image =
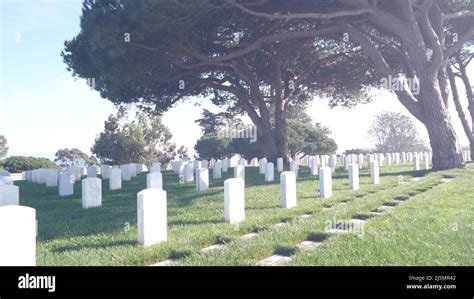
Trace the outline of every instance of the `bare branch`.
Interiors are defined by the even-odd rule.
[[[474,37],[474,24],[456,43],[446,50],[444,52],[444,58],[446,59],[448,58],[461,49],[465,43]]]
[[[335,18],[351,16],[355,16],[363,14],[374,13],[373,9],[367,8],[363,8],[354,10],[350,10],[340,11],[332,13],[292,13],[284,15],[264,13],[255,11],[248,8],[238,3],[234,0],[227,0],[226,2],[234,6],[240,10],[250,15],[260,17],[266,18],[272,20],[281,20],[288,21],[296,19],[331,19]]]
[[[395,76],[393,71],[384,58],[382,54],[368,39],[363,33],[356,28],[351,26],[347,26],[352,38],[365,50],[373,62],[378,72],[383,76]],[[422,108],[420,104],[410,91],[406,89],[402,91],[396,91],[399,100],[416,118],[423,122],[424,120],[424,116]]]
[[[261,37],[256,40],[249,45],[244,48],[235,51],[230,53],[215,57],[210,57],[202,53],[195,51],[189,52],[190,55],[199,60],[201,64],[211,63],[215,63],[227,61],[239,57],[241,57],[260,49],[263,45],[278,41],[302,38],[313,38],[320,35],[325,35],[344,32],[342,30],[343,26],[338,25],[320,29],[320,30],[297,32],[279,33]]]

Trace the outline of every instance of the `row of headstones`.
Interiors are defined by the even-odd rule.
[[[0,219],[6,223],[0,223],[1,232],[0,237],[2,244],[9,244],[0,251],[0,265],[30,265],[35,264],[36,228],[35,210],[29,207],[17,206],[0,207]],[[137,212],[138,242],[146,246],[155,244],[167,240],[167,206],[166,191],[162,190],[162,176],[159,165],[153,165],[150,172],[147,176],[147,189],[137,193]],[[224,218],[227,223],[237,223],[245,219],[245,165],[235,165],[234,170],[235,178],[227,179],[224,183]],[[296,183],[298,160],[290,161],[290,171],[284,171],[280,175],[281,208],[291,208],[296,206]],[[101,205],[101,180],[97,178],[88,178],[83,180],[83,208],[97,207]],[[323,166],[319,168],[320,188],[320,198],[327,198],[332,196],[332,167]],[[208,189],[209,173],[207,168],[199,167],[207,164],[193,163],[185,164],[185,169],[192,170],[196,167],[196,189],[201,192]],[[349,189],[354,190],[359,189],[359,173],[360,163],[350,163],[348,168],[349,174]],[[274,166],[264,158],[259,161],[260,172],[264,172],[266,181],[273,181]],[[379,159],[370,158],[371,184],[379,184]],[[16,221],[22,224],[12,227],[21,227],[20,231],[13,231],[5,229]],[[282,159],[277,159],[277,168],[282,169]],[[418,163],[419,155],[413,155],[414,164]],[[215,161],[218,167],[221,161]],[[251,164],[255,165],[253,160]]]
[[[0,208],[0,243],[6,245],[0,247],[0,266],[11,265],[35,265],[36,241],[36,212],[33,208],[21,206],[6,206]],[[147,189],[137,193],[137,214],[138,242],[146,246],[153,245],[167,240],[167,193],[160,187],[147,186]],[[232,224],[245,220],[245,184],[241,174],[245,169],[243,165],[238,165],[233,169],[237,177],[224,180],[224,221]],[[281,208],[291,208],[296,206],[296,174],[292,171],[285,171],[280,174],[280,184]],[[101,189],[100,178],[88,178],[83,180],[86,184],[83,193],[89,200],[86,204],[85,208],[101,206]],[[332,172],[330,167],[323,167],[319,169],[320,185],[320,197],[325,198],[332,196]],[[352,163],[349,168],[349,184],[351,190],[359,189],[359,178],[358,174],[359,168],[358,164]],[[202,181],[208,179],[208,169],[198,168],[197,188],[202,188]],[[379,177],[377,161],[372,161],[371,166],[373,183],[377,185]],[[161,176],[161,172],[153,172],[146,176]],[[268,163],[266,167],[271,168],[272,163]],[[90,198],[95,197],[95,202]]]
[[[315,165],[322,167],[327,166],[332,167],[333,173],[337,163],[342,163],[342,165],[347,172],[350,163],[357,163],[361,169],[363,166],[365,161],[368,161],[367,166],[370,166],[370,162],[377,160],[380,166],[412,162],[415,156],[418,156],[419,160],[422,157],[426,157],[431,161],[431,152],[415,153],[407,153],[404,152],[400,153],[387,153],[369,154],[365,155],[361,154],[339,155],[334,155],[306,156],[298,162],[299,164],[307,166],[311,168]]]
[[[97,206],[101,206],[102,190],[102,182],[97,176],[100,169],[94,165],[87,168],[75,167],[63,172],[59,172],[55,169],[38,169],[25,172],[23,177],[28,181],[40,184],[46,184],[47,187],[58,187],[59,196],[68,196],[74,194],[74,185],[76,181],[80,181],[83,175],[87,175],[86,179],[82,180],[82,199],[84,208]],[[109,186],[110,190],[117,190],[122,188],[122,181],[128,181],[139,173],[147,170],[146,166],[142,164],[134,164],[132,163],[114,167],[106,165],[101,166],[100,173],[104,179],[109,179]],[[0,186],[0,206],[13,205],[20,205],[19,194],[19,187],[14,185],[13,180],[3,180]],[[159,175],[152,175],[148,180],[148,184],[154,186],[161,186],[162,182],[160,170],[160,164],[157,162],[152,165],[150,170],[159,173]],[[5,174],[3,177],[9,178]]]
[[[207,160],[199,161],[173,161],[173,169],[184,183],[189,183],[194,181],[194,176],[199,179],[196,180],[196,188],[201,191],[206,190],[209,183],[208,172],[209,164],[213,170],[213,179],[222,179],[222,172],[227,172],[229,167],[234,167],[234,178],[243,178],[245,182],[245,167],[247,163],[246,159],[240,158],[235,166],[230,166],[229,159],[226,158],[222,160],[213,160],[209,163]],[[403,153],[371,154],[367,155],[369,168],[372,162],[377,161],[379,166],[383,165],[385,158],[388,165],[392,165],[392,157],[395,164],[404,163],[408,161],[413,162],[413,170],[420,170],[420,160],[422,156],[424,169],[429,169],[431,153],[425,153]],[[334,173],[338,162],[338,158],[335,154],[331,156],[323,155],[321,156],[307,156],[306,162],[309,166],[311,175],[318,175],[320,167],[324,167],[328,164],[332,173]],[[259,167],[259,173],[265,175],[265,182],[273,182],[275,168],[273,162],[268,162],[266,158],[259,159],[253,158],[250,163],[250,166]],[[347,172],[351,163],[356,163],[361,170],[364,160],[364,155],[361,154],[357,155],[348,155],[343,158],[343,165]],[[299,165],[302,164],[300,159],[296,158],[290,161],[289,169],[298,177]],[[277,158],[277,171],[281,173],[284,169],[284,162],[283,158]]]
[[[59,196],[65,196],[72,195],[74,191],[73,187],[76,180],[80,180],[82,175],[87,174],[88,178],[82,181],[83,208],[100,206],[102,197],[101,180],[96,178],[99,170],[96,166],[91,166],[86,169],[81,167],[74,167],[67,171],[60,173],[55,169],[39,169],[25,172],[25,179],[37,183],[44,183],[49,187],[59,186]],[[209,177],[208,166],[213,168],[213,179],[222,179],[222,172],[227,172],[229,167],[234,167],[234,177],[245,180],[245,168],[247,164],[246,160],[235,155],[230,159],[217,160],[211,159],[210,163],[206,160],[185,162],[181,160],[172,162],[172,168],[180,177],[182,181],[186,183],[193,182],[196,175],[196,190],[205,192],[209,187]],[[109,179],[109,190],[118,190],[122,188],[122,181],[128,181],[139,173],[147,170],[146,165],[133,163],[117,166],[104,165],[99,169],[103,179]],[[403,153],[371,154],[367,155],[369,164],[377,160],[379,167],[386,158],[390,165],[392,158],[397,163],[408,161],[413,161],[413,170],[420,170],[420,157],[423,158],[424,169],[429,169],[429,162],[431,158],[431,153]],[[319,156],[306,156],[311,175],[319,175],[319,169],[329,165],[333,174],[339,158],[335,155],[330,156],[323,155]],[[265,182],[274,182],[274,164],[265,158],[260,159],[254,158],[250,161],[250,166],[259,167],[259,173],[265,175]],[[150,172],[147,176],[147,186],[162,188],[161,164],[157,162],[150,167]],[[0,206],[8,204],[18,204],[18,188],[5,188],[0,190]],[[364,156],[360,154],[343,156],[344,167],[348,172],[350,163],[357,164],[360,170],[364,162]],[[300,159],[296,158],[290,161],[290,169],[298,178],[298,170],[301,163]],[[277,172],[283,172],[283,158],[277,158]]]
[[[14,205],[9,206],[0,207],[0,242],[6,246],[0,247],[0,266],[11,265],[35,265],[36,241],[36,213],[35,209],[29,207]],[[149,187],[137,194],[137,209],[138,243],[146,245],[151,245],[167,239],[167,213],[166,192],[160,188]],[[224,212],[226,221],[233,223],[244,219],[243,206],[244,184],[242,179],[231,179],[225,181],[225,210]],[[88,178],[83,180],[83,203],[85,208],[98,207],[101,203],[101,183],[99,178]],[[152,176],[162,175],[159,171],[153,173],[149,173],[147,179]],[[84,203],[84,195],[88,200]],[[15,231],[10,228],[15,226]],[[19,188],[15,186],[7,186],[11,187]]]
[[[36,265],[36,242],[37,232],[36,209],[19,205],[19,186],[9,185],[0,186],[0,245],[0,266],[31,266]],[[75,168],[60,174],[58,180],[61,189],[61,175],[71,185],[75,182],[77,172],[78,180],[87,173],[88,177],[82,180],[82,202],[83,208],[101,207],[102,201],[102,181],[97,177],[98,167],[89,167],[86,172],[80,168]],[[166,191],[164,197],[165,201],[158,202],[147,200],[145,205],[144,199],[150,196],[143,196],[154,190],[165,192],[161,190],[151,188],[162,188],[162,177],[159,163],[154,163],[150,169],[151,173],[147,174],[147,192],[139,193],[138,209],[139,227],[143,228],[146,211],[151,212],[157,205],[166,211]],[[146,171],[145,167],[132,164],[120,165],[120,168],[103,165],[100,170],[102,177],[110,179],[112,189],[121,184],[122,179],[129,180],[138,173]],[[25,173],[25,179],[39,183],[45,183],[52,181],[51,177],[57,176],[58,172],[53,169],[38,169]],[[152,224],[166,222],[166,218],[152,219],[152,217],[146,217],[146,227],[155,231],[160,229],[161,225]],[[144,230],[140,231],[138,239],[144,240]],[[159,209],[159,215],[163,214]],[[126,174],[122,178],[122,173]],[[158,199],[163,197],[158,195]]]

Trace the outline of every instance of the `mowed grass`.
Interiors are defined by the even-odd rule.
[[[223,181],[233,175],[232,169],[225,173],[222,180],[211,180],[210,191],[196,193],[194,184],[179,184],[177,175],[164,171],[164,187],[168,196],[168,241],[147,248],[137,244],[136,194],[146,188],[146,173],[141,174],[129,182],[123,182],[123,190],[109,191],[108,180],[103,180],[103,202],[100,208],[82,209],[80,181],[75,183],[75,196],[59,198],[57,189],[26,182],[15,182],[20,188],[20,204],[36,208],[38,222],[37,265],[148,265],[168,259],[176,259],[178,265],[252,265],[274,253],[293,257],[289,265],[473,265],[474,223],[474,165],[469,165],[468,169],[437,172],[412,172],[410,165],[382,166],[380,185],[370,185],[370,174],[366,166],[361,171],[361,188],[356,191],[348,190],[348,174],[340,167],[333,176],[333,197],[323,200],[319,198],[319,182],[317,177],[310,177],[307,167],[301,167],[297,185],[298,206],[291,209],[280,208],[279,176],[276,172],[274,183],[265,183],[257,168],[246,167],[246,220],[237,225],[224,223]],[[395,204],[396,199],[406,200],[393,209],[370,219],[359,234],[329,235],[325,233],[332,222],[348,220],[355,216],[368,218],[370,211],[384,204]],[[323,245],[311,252],[297,250],[296,245],[306,240],[323,241]],[[226,244],[221,248],[205,253],[199,250],[214,244]],[[243,240],[241,236],[251,232],[258,232],[257,237]],[[454,177],[452,181],[442,183],[441,179],[446,176]],[[423,176],[421,180],[412,182],[412,176]],[[282,222],[286,224],[278,227],[272,225]],[[302,215],[312,215],[303,219]]]

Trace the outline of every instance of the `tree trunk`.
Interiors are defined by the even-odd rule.
[[[459,73],[460,77],[462,80],[465,88],[467,100],[468,100],[468,108],[471,118],[471,134],[467,137],[470,141],[470,153],[471,157],[469,158],[473,159],[474,157],[474,96],[471,83],[470,82],[469,78],[466,71],[467,64],[465,65],[461,59],[459,55],[458,56],[457,54],[456,59],[458,63],[460,72]]]
[[[447,72],[451,88],[453,101],[465,133],[469,141],[470,145],[470,149],[471,157],[473,157],[474,141],[474,132],[469,125],[469,123],[461,104],[457,87],[455,80],[455,77],[450,66],[447,67]],[[471,122],[474,126],[474,122],[473,113],[471,113]],[[465,88],[470,88],[470,84],[468,84]],[[471,107],[471,101],[469,101],[470,109]],[[469,98],[469,93],[468,96]]]
[[[262,121],[260,126],[257,127],[258,132],[257,133],[259,140],[258,140],[266,157],[269,161],[276,161],[277,155],[277,147],[274,140],[272,132],[270,123],[264,122]]]
[[[275,139],[277,147],[277,151],[278,157],[282,157],[286,164],[289,160],[289,150],[288,145],[287,126],[287,122],[285,113],[284,104],[280,102],[276,104],[275,111]]]
[[[433,153],[432,160],[434,170],[438,170],[454,168],[464,168],[464,162],[462,156],[462,151],[459,145],[458,140],[450,119],[449,112],[444,104],[437,80],[434,78],[426,78],[420,78],[421,95],[423,99],[424,108],[425,124],[430,138],[430,142]]]

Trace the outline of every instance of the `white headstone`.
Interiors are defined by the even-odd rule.
[[[202,164],[201,161],[197,160],[195,160],[194,159],[193,164],[194,171],[200,168],[202,168]]]
[[[296,206],[296,176],[294,172],[290,171],[285,171],[280,174],[280,183],[281,203],[281,207],[284,208],[291,208]]]
[[[160,172],[152,172],[147,174],[147,189],[163,189],[162,178],[162,173]]]
[[[196,190],[199,192],[203,191],[207,191],[209,188],[209,170],[206,168],[200,168],[196,170]]]
[[[150,168],[150,173],[157,172],[161,172],[161,166],[160,162],[154,162]]]
[[[233,178],[225,180],[224,185],[224,207],[225,221],[228,223],[237,223],[245,219],[245,202],[244,181],[240,179]]]
[[[295,174],[297,178],[298,176],[298,161],[296,160],[292,160],[294,161],[290,161],[290,171],[293,171]]]
[[[413,170],[416,171],[420,170],[419,163],[419,157],[416,153],[413,157]]]
[[[256,157],[252,159],[250,163],[250,166],[255,167],[259,166],[258,157],[257,159]]]
[[[229,165],[230,163],[228,158],[224,158],[222,161],[222,172],[227,172],[229,167]]]
[[[96,178],[97,176],[97,167],[95,166],[91,166],[87,167],[87,177],[90,178]]]
[[[351,163],[349,166],[349,187],[351,190],[355,190],[359,189],[359,165],[355,163]]]
[[[383,153],[379,153],[378,156],[378,158],[379,166],[383,166],[384,164],[384,155]]]
[[[38,183],[41,184],[45,184],[46,182],[46,169],[42,168],[38,170]]]
[[[0,266],[36,266],[36,239],[37,231],[36,210],[30,207],[14,205],[0,207]]]
[[[278,172],[282,172],[284,169],[284,162],[283,158],[279,157],[281,158],[277,158],[277,170]]]
[[[167,240],[167,192],[161,189],[147,189],[137,193],[137,217],[138,239],[139,244],[146,246],[153,245]]]
[[[364,159],[364,155],[362,154],[360,154],[359,153],[357,162],[359,166],[359,169],[362,169],[363,167]]]
[[[186,164],[180,162],[180,164],[178,166],[178,173],[179,177],[183,179],[184,182],[185,169],[186,165]]]
[[[104,179],[110,179],[110,174],[112,167],[113,166],[107,165],[102,165],[100,169],[101,175],[103,180]]]
[[[379,165],[378,161],[374,160],[375,161],[370,162],[371,176],[371,183],[374,184],[379,184]]]
[[[15,184],[13,182],[13,178],[9,176],[3,176],[1,177],[0,178],[0,186],[5,185],[11,185]]]
[[[137,171],[136,164],[134,163],[130,163],[129,165],[130,171],[130,175],[132,178],[137,176]]]
[[[349,155],[345,156],[344,161],[344,168],[347,172],[349,170],[349,166],[351,162],[351,157],[352,156]]]
[[[71,170],[73,173],[75,177],[75,181],[80,181],[82,176],[82,169],[79,167],[75,166],[71,168]]]
[[[274,180],[274,164],[272,162],[268,162],[270,163],[267,163],[267,169],[265,173],[265,182],[273,182]]]
[[[237,166],[240,159],[240,156],[239,155],[236,155],[232,156],[229,160],[229,164],[228,166],[233,168],[233,167]]]
[[[46,171],[45,169],[46,186],[49,187],[57,187],[58,185],[58,171],[55,169],[47,169]]]
[[[69,196],[74,194],[74,190],[75,176],[72,171],[67,171],[62,173],[61,173],[59,177],[59,195],[60,197],[65,196]]]
[[[236,165],[238,166],[234,167],[234,178],[238,178],[243,180],[245,183],[245,167],[241,165]]]
[[[102,184],[101,179],[97,178],[87,178],[82,181],[82,205],[84,209],[96,207],[100,207],[102,204]]]
[[[122,181],[130,181],[131,179],[131,168],[130,164],[125,164],[120,166],[121,171],[121,175]]]
[[[113,168],[111,171],[110,175],[109,184],[109,189],[112,190],[118,190],[122,188],[122,170],[118,168]]]
[[[321,155],[317,157],[319,157],[320,164],[319,162],[320,167],[325,167],[326,165],[326,160],[324,156],[325,155]]]
[[[0,171],[0,177],[8,176],[12,176],[11,175],[8,171]]]
[[[194,165],[192,164],[186,164],[185,166],[184,177],[184,179],[183,177],[185,183],[190,183],[194,181]]]
[[[265,174],[267,165],[265,164],[267,164],[267,160],[266,158],[262,158],[261,160],[260,158],[259,165],[259,173],[261,174]]]
[[[143,172],[147,171],[147,169],[146,165],[145,165],[141,163],[137,163],[139,164],[135,164],[136,170],[136,174],[139,174]]]
[[[332,155],[331,157],[330,155],[329,162],[329,166],[331,169],[332,173],[336,173],[335,172],[337,157],[336,155]],[[317,166],[316,167],[317,169]],[[317,170],[316,171],[317,173]]]
[[[321,198],[328,198],[332,196],[332,175],[331,168],[329,167],[321,167],[319,170],[320,190],[320,194]]]
[[[19,187],[14,185],[0,185],[0,208],[1,206],[14,205],[19,205]]]
[[[222,170],[221,172],[222,163],[221,161],[217,161],[214,163],[213,172],[213,179],[221,179],[222,177]]]
[[[424,153],[423,155],[424,169],[427,170],[429,169],[430,165],[429,161],[429,157],[428,153]]]
[[[208,169],[209,168],[209,164],[208,160],[203,160],[202,163],[202,168],[204,168]]]
[[[318,170],[319,172],[317,160],[316,158],[312,158],[311,160],[310,158],[310,173],[313,177],[314,176],[318,175]]]

